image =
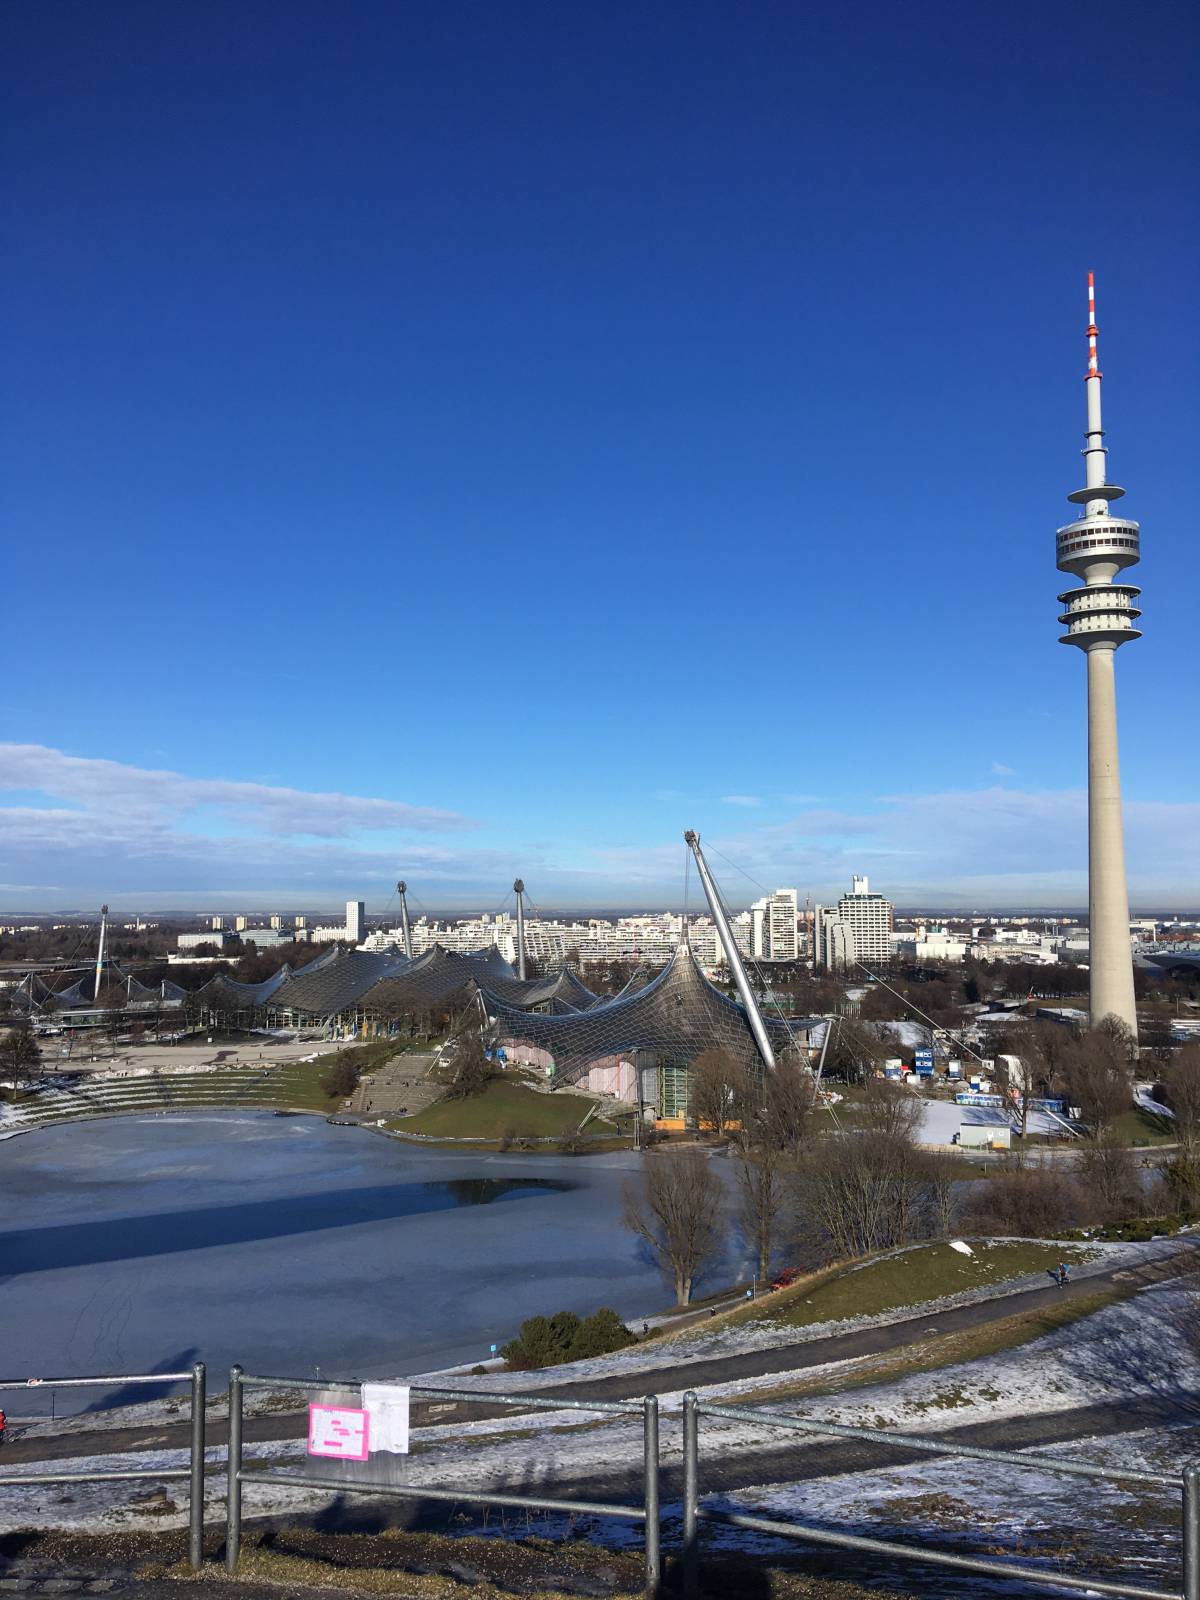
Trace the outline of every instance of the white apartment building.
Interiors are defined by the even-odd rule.
[[[800,953],[797,892],[790,888],[777,888],[771,895],[754,902],[750,909],[749,940],[748,952],[754,959],[775,960],[795,960]]]
[[[836,908],[816,907],[814,913],[813,966],[833,970],[844,970],[857,962],[867,966],[886,965],[891,960],[894,907],[884,896],[870,891],[868,877],[854,875],[850,894],[841,897]]]
[[[347,941],[354,946],[359,945],[365,937],[365,903],[360,900],[351,900],[346,902],[346,915],[345,932]]]

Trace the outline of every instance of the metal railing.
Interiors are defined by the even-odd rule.
[[[0,1474],[0,1489],[37,1485],[94,1483],[136,1480],[189,1480],[189,1527],[188,1554],[191,1567],[199,1570],[203,1560],[204,1499],[205,1485],[205,1416],[206,1380],[204,1363],[198,1362],[187,1372],[109,1375],[100,1377],[11,1380],[0,1381],[0,1391],[71,1388],[188,1383],[190,1387],[190,1459],[187,1467],[8,1475]]]
[[[243,1464],[243,1395],[247,1387],[304,1393],[361,1392],[360,1380],[308,1380],[245,1374],[239,1365],[229,1371],[229,1430],[225,1561],[228,1572],[236,1572],[240,1556],[243,1487],[261,1482],[301,1490],[314,1489],[399,1499],[464,1503],[619,1519],[644,1523],[644,1582],[647,1599],[659,1595],[661,1578],[661,1522],[659,1488],[659,1408],[657,1395],[636,1402],[548,1399],[542,1396],[411,1385],[412,1397],[534,1410],[630,1415],[640,1414],[643,1421],[643,1503],[639,1506],[477,1490],[469,1485],[449,1487],[374,1483],[366,1479],[310,1476],[278,1469],[246,1470]]]
[[[1065,1588],[1142,1600],[1200,1600],[1200,1463],[1193,1463],[1176,1475],[1100,1466],[1018,1451],[987,1449],[889,1430],[824,1423],[759,1408],[702,1403],[693,1391],[684,1395],[683,1600],[698,1600],[700,1589],[699,1522],[718,1523],[803,1542],[1055,1588]],[[699,1417],[726,1422],[751,1422],[807,1434],[894,1445],[911,1451],[951,1457],[965,1457],[1087,1478],[1141,1483],[1182,1492],[1183,1593],[1089,1578],[977,1556],[962,1556],[929,1548],[753,1515],[704,1508],[700,1503],[699,1468]]]

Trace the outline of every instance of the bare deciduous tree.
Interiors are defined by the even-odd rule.
[[[30,1080],[40,1069],[42,1060],[40,1045],[30,1028],[22,1024],[11,1028],[0,1040],[0,1071],[12,1086],[11,1092],[14,1099],[21,1083]]]
[[[738,1167],[739,1218],[744,1236],[756,1253],[758,1277],[765,1278],[769,1275],[771,1257],[781,1219],[785,1208],[786,1196],[779,1149],[764,1144],[753,1158],[744,1156]]]
[[[767,1074],[763,1082],[755,1115],[748,1119],[748,1131],[761,1152],[769,1150],[797,1155],[810,1134],[815,1104],[815,1081],[807,1066],[791,1057],[778,1058],[775,1069]]]
[[[688,1109],[698,1129],[712,1132],[719,1138],[723,1137],[730,1122],[740,1121],[744,1113],[748,1087],[745,1070],[733,1055],[717,1047],[712,1047],[701,1053],[693,1062],[689,1072]]]
[[[1162,1080],[1167,1104],[1174,1114],[1176,1134],[1183,1153],[1188,1158],[1194,1160],[1200,1156],[1200,1044],[1191,1043],[1178,1052],[1164,1069]]]
[[[721,1247],[724,1219],[724,1190],[706,1155],[694,1149],[647,1155],[640,1185],[627,1184],[623,1194],[623,1224],[648,1244],[666,1275],[673,1282],[677,1305],[689,1304],[694,1280]]]

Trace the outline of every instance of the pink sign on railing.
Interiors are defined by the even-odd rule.
[[[366,1410],[311,1403],[309,1407],[308,1455],[315,1456],[364,1461],[368,1458],[369,1419]]]

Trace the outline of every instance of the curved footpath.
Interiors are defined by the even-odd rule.
[[[1171,1255],[1136,1265],[1122,1264],[1076,1278],[1063,1289],[1054,1285],[1011,1292],[833,1334],[738,1353],[671,1361],[669,1344],[661,1345],[664,1361],[654,1366],[639,1365],[627,1372],[537,1386],[538,1398],[617,1400],[669,1393],[805,1369],[903,1348],[931,1335],[973,1328],[1096,1292],[1097,1287],[1116,1283],[1147,1287],[1196,1271],[1200,1242],[1179,1239],[1180,1248]],[[1178,1415],[1185,1397],[1168,1396],[967,1427],[947,1431],[947,1437],[1009,1445],[1132,1430]],[[27,1439],[15,1436],[3,1450],[0,1465],[116,1453],[187,1447],[190,1432],[187,1422],[145,1422],[138,1426],[84,1430]],[[297,1411],[246,1417],[244,1435],[247,1443],[295,1437]],[[773,1481],[762,1472],[773,1459],[787,1464],[782,1477],[795,1476],[794,1466],[816,1447],[804,1446],[766,1454],[754,1452],[754,1483]],[[819,1446],[823,1475],[836,1469],[826,1463],[838,1456],[856,1459],[863,1447],[848,1444],[844,1450],[830,1441]],[[226,1419],[211,1418],[207,1443],[219,1446],[227,1441]],[[516,1408],[471,1406],[474,1418],[520,1415]],[[421,1426],[426,1408],[417,1402],[413,1423]],[[448,1410],[442,1403],[437,1420],[444,1424]],[[737,1456],[728,1457],[729,1469],[736,1470]],[[210,1374],[215,1391],[220,1377]]]

